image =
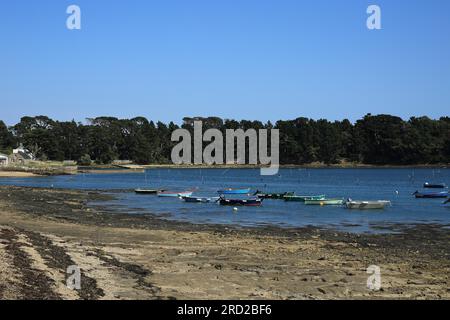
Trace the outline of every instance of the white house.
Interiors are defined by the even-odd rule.
[[[0,153],[0,166],[7,166],[9,162],[9,159],[7,155],[3,154]]]
[[[34,155],[30,151],[26,149],[21,145],[16,149],[13,149],[13,155],[16,159],[29,160],[34,160],[36,159]]]

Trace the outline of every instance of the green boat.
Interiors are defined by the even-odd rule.
[[[322,205],[320,206],[327,205],[340,205],[344,204],[344,200],[342,199],[313,199],[309,200],[305,200],[305,205]]]
[[[307,200],[321,200],[325,199],[326,196],[324,195],[306,196],[288,195],[287,195],[282,198],[286,201],[304,202]]]

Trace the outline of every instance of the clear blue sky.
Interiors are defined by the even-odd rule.
[[[290,119],[300,116],[318,118],[355,120],[367,113],[389,113],[405,117],[427,115],[433,118],[450,114],[450,0],[339,0],[165,0],[127,1],[109,0],[35,1],[15,0],[2,2],[0,9],[0,118],[13,125],[24,115],[46,115],[59,120],[83,120],[87,117],[106,115],[129,118],[140,115],[156,120],[180,122],[183,116],[219,116],[224,118],[269,120]],[[369,31],[366,27],[366,9],[369,4],[378,4],[382,10],[382,31]],[[66,30],[66,7],[71,4],[80,5],[82,12],[82,31]]]

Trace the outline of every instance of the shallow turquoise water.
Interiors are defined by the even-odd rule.
[[[258,169],[151,169],[144,173],[90,174],[82,174],[74,176],[64,176],[29,178],[9,178],[0,180],[0,184],[43,187],[110,190],[115,189],[133,189],[139,187],[189,189],[197,187],[196,195],[215,196],[218,189],[226,187],[246,187],[275,192],[294,191],[298,194],[325,194],[329,197],[337,197],[368,200],[391,200],[393,205],[384,210],[366,211],[348,210],[342,207],[326,206],[306,206],[301,203],[276,200],[265,200],[262,207],[241,207],[235,214],[231,207],[223,207],[214,203],[206,204],[187,203],[175,198],[160,198],[150,195],[137,195],[131,192],[118,192],[118,199],[110,204],[124,208],[131,214],[150,212],[168,219],[198,223],[210,223],[231,224],[247,226],[274,225],[285,227],[298,227],[310,225],[322,227],[329,227],[352,232],[379,232],[378,226],[384,227],[394,224],[436,223],[450,226],[450,206],[442,206],[443,199],[416,199],[411,195],[415,190],[419,190],[425,181],[450,183],[450,169],[413,169],[281,169],[278,176],[260,176]]]

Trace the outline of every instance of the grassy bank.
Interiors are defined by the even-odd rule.
[[[45,161],[30,161],[23,164],[12,165],[8,166],[0,167],[0,171],[4,172],[17,173],[26,173],[34,175],[40,175],[44,176],[55,175],[68,175],[77,173],[77,166],[72,165],[68,165],[63,162]]]

